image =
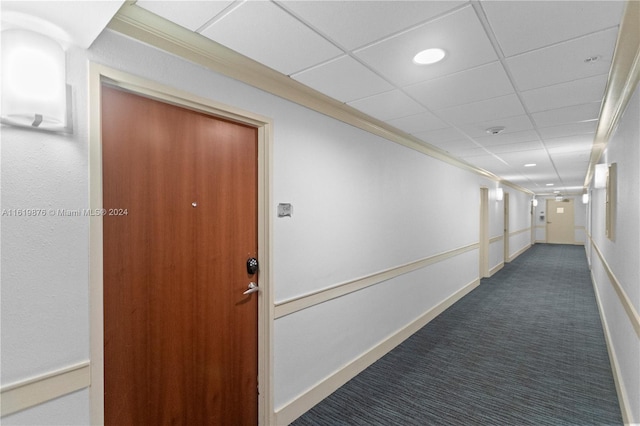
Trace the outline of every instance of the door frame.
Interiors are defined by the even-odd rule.
[[[91,62],[89,66],[89,208],[93,211],[100,211],[103,206],[102,188],[101,87],[104,83],[147,97],[178,106],[255,127],[258,132],[258,257],[260,263],[258,306],[258,422],[262,425],[273,424],[274,420],[272,379],[273,371],[272,343],[274,316],[273,293],[271,287],[272,220],[269,208],[270,204],[272,181],[272,159],[273,127],[271,119],[219,103],[130,74]],[[89,244],[90,264],[89,272],[90,324],[90,416],[92,425],[104,425],[104,420],[103,279],[103,221],[101,216],[90,216]]]
[[[503,200],[504,220],[503,248],[504,252],[504,263],[510,263],[510,240],[510,226],[509,219],[510,221],[509,202],[509,193],[505,191]]]
[[[489,277],[489,191],[488,187],[483,186],[480,188],[479,219],[479,279]]]

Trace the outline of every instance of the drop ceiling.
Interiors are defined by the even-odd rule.
[[[260,1],[238,2],[165,2],[138,0],[137,5],[228,47],[300,82],[473,164],[537,193],[549,193],[551,188],[565,193],[580,192],[587,172],[592,144],[624,5],[622,1],[489,1],[471,2],[449,1]],[[411,61],[416,52],[430,47],[441,47],[448,53],[444,60],[436,64],[419,66]],[[499,135],[489,135],[487,128],[505,128]],[[536,167],[523,167],[534,162]]]
[[[564,194],[581,193],[587,174],[593,142],[625,2],[616,0],[596,1],[362,1],[170,1],[138,0],[132,7],[139,7],[225,46],[305,85],[348,105],[428,144],[538,194],[552,193],[554,189]],[[432,47],[442,48],[448,53],[443,61],[430,65],[416,65],[412,59],[418,51]],[[488,128],[505,128],[495,136],[486,132]],[[534,162],[536,167],[523,167]]]

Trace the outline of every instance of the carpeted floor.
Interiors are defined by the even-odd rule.
[[[489,279],[483,279],[481,285],[415,334],[294,422],[294,426],[315,425],[621,425],[622,421],[604,338],[584,250],[581,246],[537,244]]]

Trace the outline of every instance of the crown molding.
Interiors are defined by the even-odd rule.
[[[594,175],[595,166],[600,159],[624,112],[627,105],[634,93],[640,79],[640,32],[639,28],[640,22],[640,2],[636,0],[627,0],[619,30],[612,62],[605,91],[605,95],[602,103],[588,169],[584,184],[585,189],[589,186]]]
[[[511,187],[526,194],[535,194],[530,190],[505,180],[490,172],[472,165],[406,133],[302,84],[293,79],[209,39],[154,14],[132,3],[127,2],[110,22],[108,28],[203,66],[211,70],[313,110],[449,164]]]

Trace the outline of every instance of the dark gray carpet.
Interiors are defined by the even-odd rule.
[[[537,244],[489,279],[483,279],[481,285],[396,348],[339,389],[293,423],[297,426],[316,425],[620,425],[622,421],[604,338],[584,250],[581,246]]]

